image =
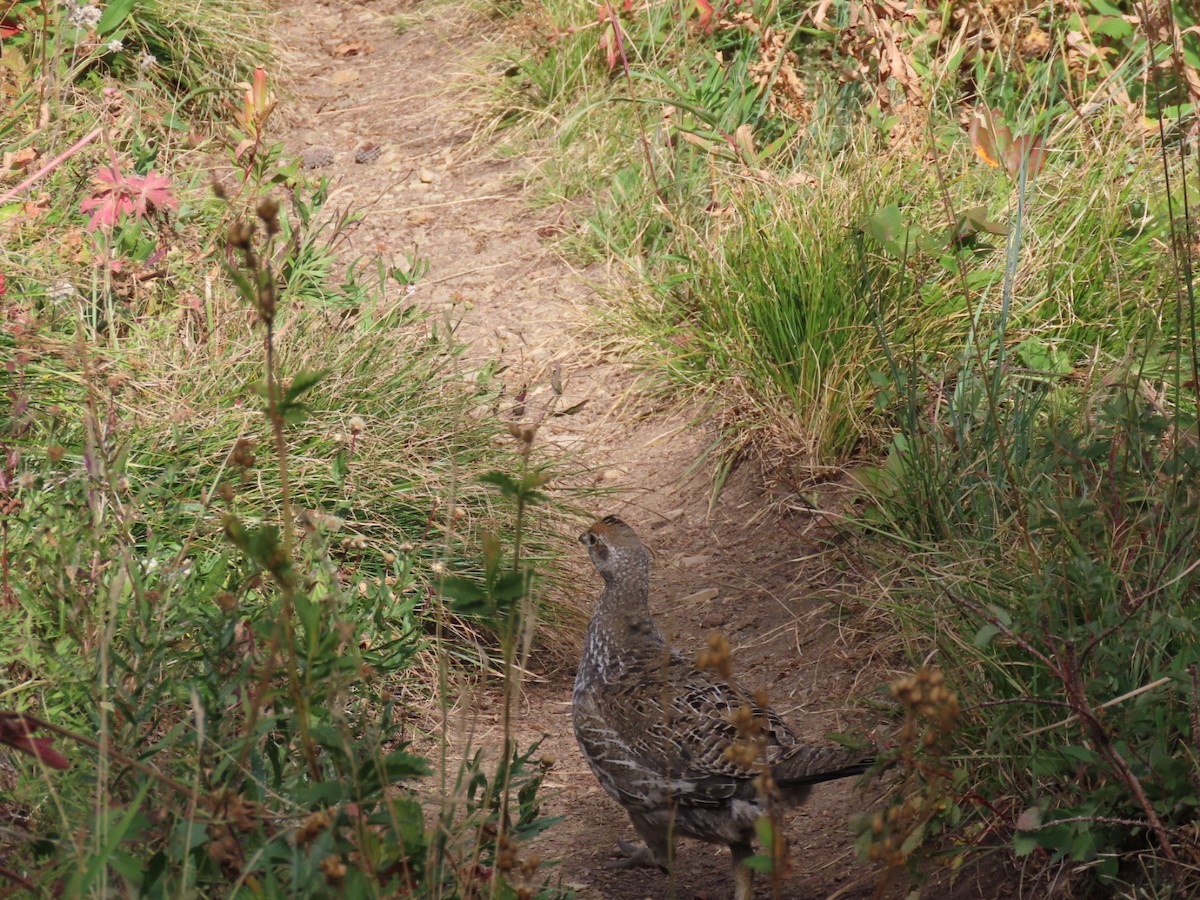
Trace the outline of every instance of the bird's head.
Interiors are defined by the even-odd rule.
[[[648,578],[650,558],[648,551],[632,528],[617,516],[607,516],[594,524],[580,536],[579,540],[587,549],[592,562],[606,582],[636,578],[643,580]]]

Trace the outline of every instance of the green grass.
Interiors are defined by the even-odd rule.
[[[921,6],[905,17],[847,2],[831,4],[821,29],[799,4],[716,4],[718,17],[748,12],[760,26],[703,28],[696,4],[653,4],[617,11],[625,56],[611,65],[601,40],[614,24],[584,25],[587,4],[558,0],[536,6],[547,28],[575,28],[567,42],[527,43],[520,70],[539,77],[508,83],[509,98],[542,83],[537,103],[510,104],[504,123],[517,146],[539,135],[549,147],[535,183],[541,202],[561,204],[576,217],[563,251],[622,274],[629,288],[604,314],[603,329],[678,394],[703,397],[724,427],[729,452],[756,452],[772,477],[793,485],[831,465],[858,464],[860,551],[883,589],[855,598],[883,611],[900,640],[895,665],[936,665],[899,689],[900,739],[884,766],[901,774],[885,810],[860,822],[860,850],[884,865],[884,882],[904,871],[920,879],[941,855],[959,864],[998,839],[1032,866],[1066,864],[1075,886],[1187,895],[1196,816],[1193,652],[1196,440],[1195,342],[1187,231],[1195,181],[1181,161],[1180,137],[1196,120],[1182,88],[1200,65],[1200,41],[1187,33],[1180,56],[1167,66],[1168,44],[1098,2],[1067,14],[1041,5],[1007,19],[997,7],[986,17],[952,4]],[[1005,144],[1037,140],[1045,150],[1043,162],[1020,168]],[[795,56],[761,55],[759,40],[769,27]],[[1175,3],[1174,24],[1186,32],[1194,13]],[[979,116],[1007,133],[967,128]],[[1079,45],[1070,30],[1091,34],[1096,50]],[[1145,123],[1161,115],[1164,139]]]
[[[628,62],[608,74],[600,28],[582,23],[582,5],[557,2],[540,11],[571,36],[527,51],[509,82],[510,96],[533,96],[514,141],[533,131],[555,143],[536,185],[545,202],[565,203],[583,219],[584,229],[563,245],[582,262],[606,260],[644,284],[622,316],[634,318],[642,340],[661,348],[657,365],[680,385],[720,396],[737,431],[796,461],[843,462],[877,450],[887,422],[876,415],[869,373],[881,360],[871,317],[881,313],[898,340],[932,359],[950,359],[976,320],[1007,306],[1008,339],[1068,365],[1124,345],[1158,314],[1151,299],[1170,291],[1172,273],[1159,250],[1166,237],[1162,180],[1152,145],[1112,114],[1072,117],[1049,68],[1025,73],[1024,93],[1013,95],[1010,73],[981,62],[974,74],[978,86],[1014,100],[1008,114],[1014,131],[1042,132],[1050,153],[1018,213],[1014,180],[977,159],[958,122],[961,106],[943,95],[924,118],[887,116],[864,90],[837,86],[809,55],[822,45],[801,27],[795,39],[797,73],[807,78],[810,107],[803,118],[790,118],[772,107],[751,80],[758,39],[745,29],[718,31],[706,38],[664,4],[620,18]],[[1020,263],[1006,281],[1005,234],[972,234],[969,246],[957,251],[944,237],[968,215],[1011,232],[1020,227]],[[907,249],[856,236],[873,217],[895,205],[901,226],[926,238]],[[877,295],[888,308],[872,309],[868,285],[881,278],[888,284]],[[793,33],[792,22],[779,11],[773,27]]]
[[[505,688],[505,727],[539,621],[554,621],[559,637],[577,627],[576,613],[543,603],[561,504],[542,487],[558,465],[512,437],[493,411],[500,386],[487,371],[467,378],[450,326],[427,319],[406,298],[428,266],[421,260],[338,259],[332,249],[350,218],[324,215],[328,184],[306,182],[273,140],[268,119],[277,76],[269,65],[249,107],[236,84],[267,61],[259,30],[265,11],[246,4],[159,2],[134,6],[113,2],[99,24],[72,26],[67,7],[22,20],[28,29],[4,49],[16,98],[0,130],[47,161],[68,150],[33,187],[0,205],[6,236],[0,259],[4,282],[0,430],[3,559],[0,563],[0,744],[26,751],[0,773],[4,819],[24,823],[0,835],[0,883],[73,896],[392,896],[399,892],[444,896],[561,894],[538,864],[507,866],[550,821],[538,809],[542,766],[535,744],[489,755],[470,745],[458,764],[436,751],[448,735],[426,733],[435,707],[447,729],[465,687],[498,674]],[[55,111],[47,128],[33,99],[41,95]],[[125,56],[150,50],[154,63],[133,67]],[[436,748],[429,761],[414,751],[414,741]]]

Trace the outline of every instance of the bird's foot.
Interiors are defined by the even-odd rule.
[[[624,858],[613,860],[606,864],[608,868],[625,869],[643,867],[654,867],[666,870],[665,862],[659,858],[657,854],[647,846],[619,840],[618,847]]]

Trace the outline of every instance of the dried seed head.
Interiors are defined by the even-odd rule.
[[[495,859],[496,869],[507,874],[519,865],[516,848],[506,835],[501,835],[497,842],[497,851]]]
[[[520,442],[527,445],[531,444],[536,436],[537,426],[521,423],[509,423],[508,428],[509,433]]]
[[[280,207],[278,202],[272,198],[264,197],[259,202],[256,209],[256,213],[265,226],[268,235],[274,235],[278,233],[280,229],[278,215]]]
[[[725,759],[744,770],[753,770],[760,758],[760,745],[753,739],[739,738],[727,747],[724,754]]]
[[[246,251],[251,247],[254,230],[254,224],[243,220],[236,220],[229,226],[227,237],[228,244],[235,249]]]
[[[341,882],[344,878],[347,872],[347,867],[338,854],[325,857],[321,862],[320,867],[327,883],[334,884]]]
[[[255,463],[254,449],[255,443],[252,439],[242,438],[237,441],[231,455],[231,462],[236,466],[243,468],[251,468]]]
[[[324,831],[330,827],[331,821],[330,816],[325,811],[319,811],[308,815],[296,833],[296,843],[301,846],[305,846],[316,838]]]
[[[522,862],[520,868],[521,874],[526,878],[532,878],[536,873],[541,864],[541,859],[538,854],[533,853]]]
[[[264,272],[259,284],[256,299],[257,310],[261,319],[265,324],[273,321],[276,310],[276,290],[275,281],[269,272]],[[249,253],[247,253],[248,265],[253,265],[249,261]]]
[[[707,648],[699,653],[696,660],[696,666],[703,671],[710,671],[727,680],[732,679],[732,651],[727,639],[718,631],[711,631],[707,640]]]

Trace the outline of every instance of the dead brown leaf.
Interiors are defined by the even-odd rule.
[[[333,55],[337,57],[347,57],[363,55],[367,55],[373,52],[373,48],[364,41],[344,41],[337,44],[334,49]]]

